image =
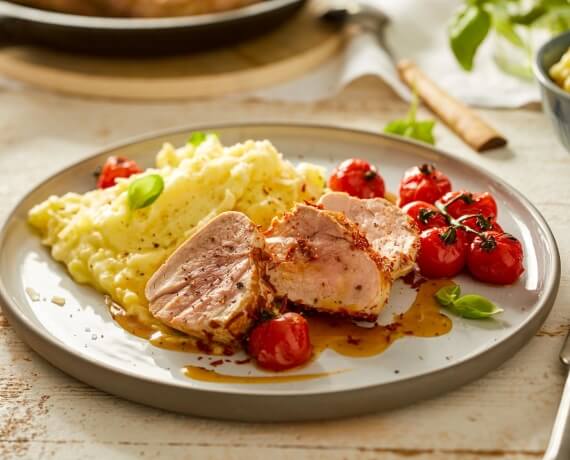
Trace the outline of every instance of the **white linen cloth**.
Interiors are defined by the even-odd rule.
[[[386,30],[386,41],[395,59],[409,58],[415,61],[426,73],[451,94],[470,105],[482,107],[515,108],[540,100],[538,88],[534,82],[525,81],[503,73],[492,60],[493,46],[491,36],[479,50],[473,71],[469,73],[462,70],[456,62],[449,47],[447,35],[447,25],[454,12],[460,5],[459,0],[365,0],[378,6],[392,19]],[[352,38],[341,53],[311,73],[292,81],[253,92],[249,95],[260,99],[307,102],[325,99],[333,96],[350,82],[364,75],[374,75],[382,79],[404,98],[409,99],[409,91],[399,80],[392,61],[372,34],[361,34]]]

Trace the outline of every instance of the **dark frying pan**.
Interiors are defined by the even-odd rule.
[[[92,17],[57,13],[23,6],[5,1],[0,1],[0,43],[31,44],[66,50],[93,54],[112,55],[146,55],[169,54],[203,50],[223,45],[231,45],[248,38],[267,32],[289,18],[301,7],[305,0],[264,0],[266,1],[226,12],[184,17],[148,19]]]

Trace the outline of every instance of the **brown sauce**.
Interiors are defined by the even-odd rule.
[[[185,366],[184,371],[186,376],[194,380],[209,382],[220,383],[250,384],[284,383],[289,382],[310,380],[325,377],[329,375],[336,374],[345,371],[340,371],[328,373],[319,373],[292,375],[285,374],[279,375],[257,376],[240,376],[223,374],[213,370],[209,370],[201,367],[193,366]]]
[[[416,298],[408,310],[404,313],[396,316],[392,324],[385,326],[375,326],[370,328],[360,327],[347,320],[324,317],[309,317],[309,324],[311,340],[316,354],[327,348],[332,349],[341,355],[355,357],[370,357],[381,353],[397,340],[405,336],[428,337],[434,337],[446,334],[451,330],[452,324],[451,320],[440,312],[440,308],[433,296],[441,288],[454,282],[447,280],[433,280],[424,282],[419,288]]]
[[[387,326],[362,327],[355,325],[351,320],[322,316],[308,317],[311,339],[314,349],[314,356],[329,348],[342,355],[353,357],[370,357],[384,352],[392,343],[405,336],[426,337],[435,337],[447,334],[452,328],[452,321],[441,312],[433,295],[441,288],[455,283],[449,280],[427,280],[419,286],[415,300],[406,312],[395,316],[393,322]],[[198,340],[168,327],[152,318],[145,320],[133,315],[129,315],[119,306],[110,303],[110,311],[115,321],[124,329],[130,333],[147,340],[155,346],[169,350],[198,353],[206,353],[215,355],[228,354],[227,349],[220,345],[210,345],[208,350]],[[183,370],[188,377],[196,380],[223,383],[277,383],[315,379],[330,375],[330,373],[324,373],[293,375],[251,376],[233,376],[194,366],[187,366]]]
[[[126,331],[136,336],[147,340],[153,345],[159,348],[175,351],[198,353],[206,353],[216,355],[229,354],[227,348],[222,345],[214,344],[205,345],[197,339],[169,327],[151,317],[147,318],[141,318],[136,315],[130,315],[122,308],[114,303],[107,301],[110,313],[117,324]]]

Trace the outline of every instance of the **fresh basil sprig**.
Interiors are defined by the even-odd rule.
[[[461,296],[461,291],[459,285],[452,285],[441,288],[434,296],[440,305],[448,309],[459,316],[470,319],[483,319],[491,317],[504,311],[500,308],[495,305],[495,304],[485,297],[477,294],[469,294]]]
[[[164,188],[164,181],[161,175],[155,174],[151,174],[134,180],[129,186],[128,191],[128,201],[130,209],[134,211],[149,206],[157,200]]]
[[[421,141],[433,145],[435,144],[435,139],[433,133],[435,122],[434,120],[428,120],[418,121],[416,117],[419,102],[416,94],[414,94],[407,116],[403,119],[398,119],[388,123],[384,129],[385,133],[406,137]]]

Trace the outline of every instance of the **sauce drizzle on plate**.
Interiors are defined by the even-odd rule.
[[[159,348],[175,351],[198,353],[206,353],[212,355],[232,355],[234,350],[219,344],[205,344],[198,339],[187,335],[163,324],[159,321],[153,318],[149,313],[148,318],[141,318],[137,315],[128,314],[122,307],[113,302],[110,298],[107,297],[105,302],[108,307],[112,317],[117,324],[126,331],[140,338],[147,340],[153,345]]]
[[[421,285],[414,301],[406,312],[396,316],[391,324],[383,326],[378,325],[373,327],[360,327],[347,320],[320,316],[308,318],[311,340],[316,353],[329,348],[344,356],[357,357],[370,357],[384,352],[393,343],[404,336],[427,337],[437,337],[448,333],[452,327],[452,321],[446,316],[440,312],[440,308],[433,295],[441,288],[454,283],[449,280],[433,280],[425,282]]]
[[[454,284],[451,280],[429,280],[420,285],[415,299],[407,311],[394,317],[394,321],[388,325],[368,327],[359,327],[349,320],[323,316],[308,317],[311,339],[314,349],[314,358],[328,347],[341,355],[352,357],[369,357],[382,353],[397,340],[405,336],[426,337],[435,337],[447,334],[452,329],[452,321],[445,315],[440,312],[440,308],[433,295],[442,287]],[[175,351],[215,354],[231,354],[223,346],[213,345],[207,349],[196,339],[167,327],[152,318],[147,321],[136,316],[129,315],[119,306],[111,302],[106,302],[116,323],[130,333],[147,340],[154,346]],[[222,383],[256,384],[269,383],[278,383],[307,380],[325,377],[342,371],[306,374],[274,374],[266,376],[247,376],[229,375],[197,366],[187,366],[183,369],[186,376],[195,380]]]
[[[194,366],[187,366],[183,369],[186,376],[194,380],[218,383],[253,384],[283,383],[316,379],[339,373],[345,372],[345,369],[340,371],[305,374],[273,374],[265,376],[244,376],[223,374],[213,370],[206,369],[202,367]]]

